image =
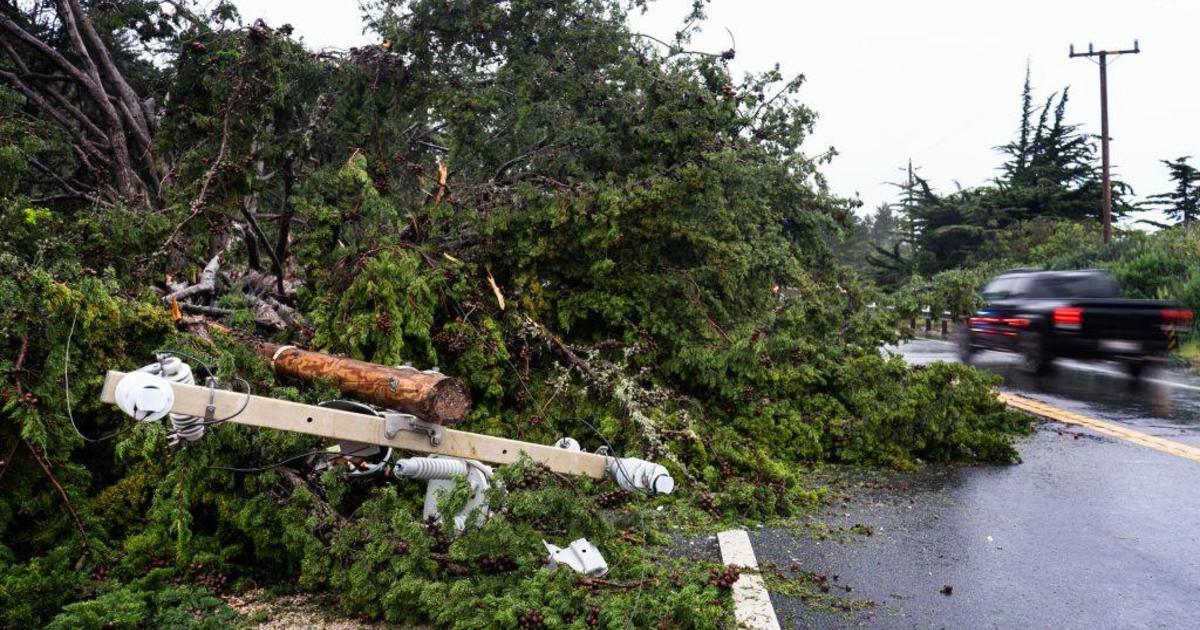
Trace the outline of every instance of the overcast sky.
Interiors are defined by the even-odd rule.
[[[1099,131],[1098,69],[1090,60],[1067,58],[1068,45],[1128,49],[1139,38],[1143,53],[1119,58],[1109,67],[1109,103],[1114,169],[1141,197],[1170,187],[1161,160],[1192,154],[1200,167],[1200,0],[1012,0],[983,2],[962,0],[869,0],[830,2],[712,0],[704,30],[693,41],[693,47],[716,51],[730,47],[729,30],[736,40],[735,71],[766,69],[778,61],[786,74],[804,73],[808,79],[801,100],[820,114],[808,151],[815,154],[832,145],[840,154],[825,170],[834,192],[861,197],[867,209],[896,197],[888,181],[897,181],[908,158],[941,191],[984,183],[995,175],[1001,158],[991,147],[1010,141],[1017,129],[1024,68],[1030,62],[1035,90],[1042,96],[1071,85],[1068,117],[1093,134]],[[344,48],[373,40],[363,35],[357,0],[294,2],[290,0],[235,0],[246,22],[262,16],[271,24],[290,22],[310,46]],[[669,39],[685,16],[692,0],[659,0],[647,15],[634,16],[635,29]]]

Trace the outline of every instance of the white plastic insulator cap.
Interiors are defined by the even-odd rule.
[[[624,489],[630,491],[642,491],[657,494],[670,494],[674,488],[674,481],[667,469],[659,464],[636,458],[622,458],[609,461],[607,473]]]
[[[161,377],[145,372],[136,371],[128,373],[118,384],[115,393],[116,402],[119,408],[138,421],[151,422],[161,419],[170,411],[174,402],[174,392],[170,383]]]
[[[554,447],[570,451],[581,451],[581,446],[578,441],[571,437],[564,437],[555,442]]]

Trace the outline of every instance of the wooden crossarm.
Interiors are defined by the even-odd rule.
[[[609,458],[600,455],[446,428],[439,446],[433,446],[427,436],[408,431],[401,431],[392,438],[385,437],[385,419],[353,412],[252,395],[247,403],[245,394],[217,388],[214,399],[216,419],[231,416],[246,404],[245,410],[228,422],[319,436],[335,440],[387,446],[408,451],[439,454],[500,464],[516,462],[523,452],[532,460],[560,473],[605,478]],[[172,383],[175,400],[170,412],[203,417],[209,402],[210,388],[203,386]],[[115,389],[126,373],[108,370],[101,396],[103,402],[115,405]]]

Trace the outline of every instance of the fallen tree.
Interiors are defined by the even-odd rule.
[[[854,206],[826,189],[816,157],[801,150],[816,115],[796,101],[801,83],[771,73],[735,78],[725,65],[734,53],[697,54],[681,42],[659,43],[629,31],[618,3],[444,2],[384,2],[369,18],[379,43],[343,53],[306,51],[282,26],[232,24],[220,13],[169,37],[171,69],[153,95],[167,106],[153,139],[165,168],[161,212],[114,202],[87,206],[38,200],[46,183],[31,162],[6,161],[0,229],[0,395],[3,441],[30,445],[7,452],[0,470],[0,625],[82,625],[92,618],[158,626],[223,608],[207,591],[274,583],[331,595],[346,614],[459,628],[601,624],[622,627],[713,627],[728,621],[729,597],[704,565],[669,563],[660,545],[677,524],[795,515],[828,495],[804,477],[811,461],[910,467],[926,462],[1013,460],[1011,440],[1028,422],[1005,411],[990,392],[990,379],[966,367],[937,365],[915,371],[879,352],[898,327],[888,309],[866,309],[881,296],[835,264],[824,243]],[[419,493],[406,486],[309,471],[301,462],[325,445],[311,438],[217,426],[201,442],[171,450],[163,427],[128,423],[95,402],[101,373],[136,368],[165,348],[187,353],[227,382],[243,377],[259,395],[311,404],[341,395],[327,383],[278,378],[269,360],[241,343],[245,335],[268,336],[276,347],[300,346],[387,366],[435,367],[466,384],[474,404],[456,428],[545,445],[570,434],[591,451],[604,447],[663,462],[680,483],[676,496],[653,499],[518,463],[496,471],[509,493],[493,502],[493,518],[460,534],[421,521]],[[543,539],[561,544],[584,535],[613,560],[609,584],[542,568]],[[62,140],[36,123],[37,103],[4,91],[4,116],[29,123],[0,128],[39,162]],[[237,333],[196,334],[215,321]]]

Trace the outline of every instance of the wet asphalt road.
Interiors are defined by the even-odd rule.
[[[845,498],[801,526],[765,528],[750,532],[760,562],[786,576],[822,573],[841,599],[875,603],[851,614],[774,592],[772,596],[783,627],[956,628],[1200,628],[1200,464],[1071,426],[1047,422],[1018,445],[1024,463],[1012,466],[933,467],[914,474],[878,474],[839,481]],[[1200,379],[1166,371],[1154,374],[1138,388],[1115,365],[1063,362],[1054,375],[1038,381],[1024,374],[1008,355],[984,353],[977,366],[1005,377],[1003,387],[1068,409],[1186,443],[1200,445]],[[920,339],[896,350],[913,363],[955,359],[952,344]]]

